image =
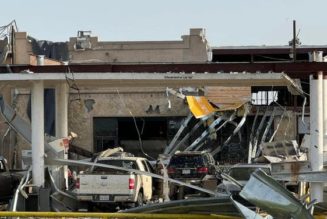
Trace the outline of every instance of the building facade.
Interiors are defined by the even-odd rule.
[[[183,120],[189,113],[188,105],[184,100],[166,92],[166,87],[102,87],[88,88],[79,86],[74,80],[74,72],[66,72],[69,94],[68,111],[69,130],[78,134],[78,138],[74,139],[73,145],[90,152],[95,153],[111,147],[122,146],[125,150],[141,156],[147,154],[154,157],[163,151],[177,131]],[[15,33],[12,50],[7,55],[3,63],[36,65],[36,55],[45,55],[44,65],[83,64],[141,64],[168,63],[203,64],[211,61],[220,62],[243,62],[252,57],[253,61],[258,61],[255,51],[219,48],[211,49],[205,37],[205,31],[201,29],[191,29],[189,35],[183,35],[180,41],[112,42],[100,41],[88,32],[84,31],[79,32],[77,37],[70,38],[68,42],[53,43],[44,41],[38,41],[28,36],[24,31]],[[247,119],[247,123],[241,131],[243,137],[240,143],[238,137],[233,143],[242,144],[243,150],[247,149],[247,143],[251,130],[251,126],[255,118],[256,111],[260,110],[258,121],[263,120],[265,111],[270,104],[273,109],[274,102],[289,107],[286,113],[280,109],[274,116],[274,121],[270,133],[280,124],[274,140],[299,140],[297,129],[300,113],[296,107],[301,106],[303,99],[290,97],[286,88],[260,87],[251,88],[247,87],[201,87],[201,92],[217,105],[227,105],[235,102],[250,101],[254,106]],[[30,91],[13,87],[1,88],[6,101],[14,106],[18,114],[29,120],[28,110],[30,106],[29,101]],[[2,147],[10,159],[19,165],[21,150],[30,148],[19,136],[12,134],[3,138],[5,143]],[[53,120],[55,100],[53,94],[49,101],[46,121],[51,122],[48,126],[56,127]],[[228,137],[235,127],[231,126],[216,134],[215,144]],[[206,123],[185,144],[191,143],[205,129]],[[0,134],[5,135],[8,126],[3,125]],[[177,91],[182,87],[172,87]],[[55,131],[47,134],[55,135]],[[239,55],[245,55],[246,60]],[[5,145],[11,145],[5,149]],[[266,50],[264,55],[269,54]],[[287,52],[283,50],[283,55]]]

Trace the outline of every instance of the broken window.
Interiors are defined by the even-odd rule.
[[[269,105],[273,102],[276,102],[278,99],[278,91],[259,91],[255,93],[252,93],[252,104],[255,105]]]

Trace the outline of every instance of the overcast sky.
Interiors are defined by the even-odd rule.
[[[1,4],[0,26],[4,25],[15,19],[20,31],[26,31],[30,35],[38,39],[43,39],[55,41],[68,41],[70,36],[76,36],[78,30],[91,30],[93,35],[97,35],[101,41],[168,40],[179,40],[181,35],[189,34],[189,28],[206,28],[207,38],[211,46],[267,45],[286,45],[292,36],[292,22],[294,18],[297,22],[297,26],[300,30],[299,37],[302,43],[308,45],[327,45],[327,0],[190,0],[94,0],[90,1],[80,0],[57,0],[53,1],[47,0],[3,0]]]

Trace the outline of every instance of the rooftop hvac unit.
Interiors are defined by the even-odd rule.
[[[91,49],[91,45],[92,47],[90,40],[91,35],[91,31],[78,31],[78,34],[75,45],[74,46],[75,50],[80,50]]]

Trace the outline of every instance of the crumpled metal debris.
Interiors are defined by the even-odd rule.
[[[282,218],[311,219],[313,218],[310,211],[312,206],[308,206],[302,203],[280,184],[272,178],[259,169],[252,174],[250,179],[244,187],[239,194],[245,199],[256,206],[266,211],[271,215],[276,218]]]
[[[274,218],[270,215],[265,216],[267,217],[263,217],[259,214],[255,212],[238,202],[239,201],[234,200],[232,196],[231,195],[231,199],[235,206],[239,211],[245,219],[272,219]]]

